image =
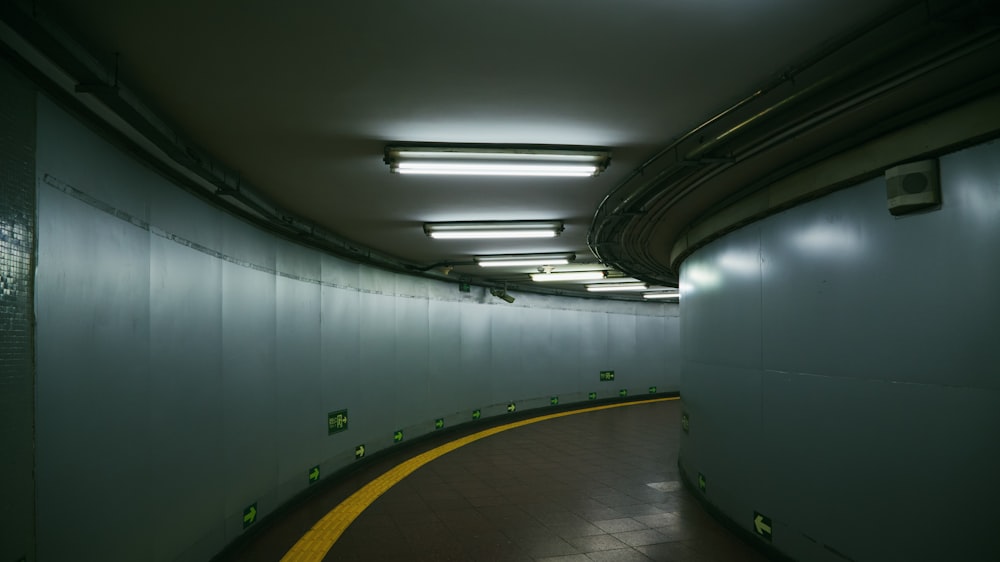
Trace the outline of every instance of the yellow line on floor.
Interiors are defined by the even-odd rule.
[[[468,444],[504,431],[547,420],[578,414],[620,407],[660,402],[679,399],[676,397],[654,399],[605,405],[544,415],[490,428],[447,443],[413,457],[391,469],[364,486],[329,512],[312,527],[282,558],[282,562],[320,562],[351,523],[379,497],[404,478],[422,466],[448,453]]]

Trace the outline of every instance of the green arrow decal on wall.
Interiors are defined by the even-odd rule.
[[[243,512],[243,528],[245,529],[254,523],[256,519],[257,511],[257,506],[256,502],[247,507]]]

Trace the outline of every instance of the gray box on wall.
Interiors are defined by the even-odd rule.
[[[887,202],[890,213],[896,216],[939,205],[941,201],[941,194],[937,159],[930,159],[901,165],[887,169],[885,173],[887,194]]]

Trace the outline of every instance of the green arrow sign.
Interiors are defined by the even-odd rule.
[[[393,441],[397,443],[402,441],[403,439],[403,432],[402,430],[398,430],[394,432],[393,437]]]
[[[550,405],[558,405],[559,401],[559,398],[556,396],[554,396],[550,398]]]
[[[308,474],[308,480],[310,484],[318,482],[320,475],[320,468],[318,465],[311,468]]]
[[[257,506],[256,502],[247,507],[243,512],[243,529],[245,529],[254,523],[256,519],[257,511]]]
[[[650,386],[648,389],[648,393],[653,394],[655,394],[657,391],[657,387],[655,386]]]
[[[689,416],[687,412],[682,412],[681,421],[682,430],[686,433],[688,433],[690,424],[689,421]]]
[[[703,493],[707,492],[706,491],[706,480],[703,474],[699,472],[698,475],[698,484],[699,490]]]
[[[328,413],[328,436],[348,429],[348,420],[347,409]]]
[[[608,371],[600,371],[600,375],[599,380],[602,381],[613,381],[615,378],[615,372],[612,370]]]
[[[516,411],[516,405],[513,401],[507,405],[507,411],[508,413],[512,413]]]
[[[444,418],[440,418],[435,420],[435,428],[436,430],[441,429],[444,427]]]
[[[627,389],[620,389],[619,392],[619,396],[622,397],[627,397],[628,393]]]
[[[362,458],[365,454],[365,448],[364,444],[360,444],[362,445],[358,445],[355,449],[355,458],[358,459]]]
[[[754,520],[753,518],[755,532],[761,537],[770,542],[772,539],[772,534],[771,519],[766,517],[754,510]]]
[[[597,397],[597,393],[595,392],[590,392],[588,395],[588,399],[591,400],[595,400]]]
[[[480,419],[481,415],[481,410],[477,409],[473,411],[472,416],[472,420],[476,420]]]

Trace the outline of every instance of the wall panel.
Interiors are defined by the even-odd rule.
[[[1000,297],[995,291],[1000,275],[1000,144],[992,141],[940,159],[943,204],[937,209],[894,218],[886,209],[884,180],[878,178],[789,210],[732,233],[693,253],[683,266],[682,393],[691,428],[681,441],[681,463],[692,480],[699,472],[707,477],[706,499],[752,534],[754,510],[773,521],[773,545],[797,559],[914,560],[991,559],[996,550],[987,527],[997,520],[988,507],[1000,501],[994,475],[1000,472],[1000,452],[989,444],[1000,431],[1000,348],[989,343],[1000,333]]]
[[[150,501],[160,517],[175,524],[156,526],[153,544],[157,553],[175,544],[192,544],[218,525],[224,514],[225,475],[222,452],[225,442],[223,433],[222,306],[222,264],[219,260],[154,235],[151,239],[150,290],[149,424],[148,431],[150,462],[149,481],[161,484],[150,488]],[[217,540],[222,540],[222,530],[219,526]]]
[[[96,211],[49,188],[38,191],[39,216],[60,219],[39,221],[39,267],[36,275],[37,355],[36,474],[37,481],[38,555],[42,560],[105,556],[120,559],[135,558],[153,541],[153,528],[142,522],[155,512],[147,477],[150,472],[150,391],[148,373],[150,354],[150,232]],[[100,510],[102,517],[80,517],[81,509]],[[110,527],[116,529],[114,536],[105,530]],[[46,155],[40,150],[39,161]]]

